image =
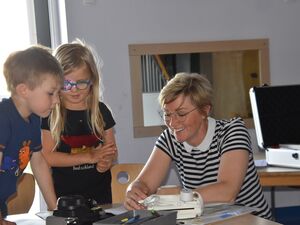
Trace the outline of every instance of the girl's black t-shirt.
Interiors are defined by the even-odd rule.
[[[81,195],[88,199],[94,199],[100,204],[112,203],[111,188],[111,174],[110,169],[104,173],[101,173],[96,170],[96,164],[83,164],[69,167],[52,167],[52,174],[57,197],[68,195]],[[73,154],[79,154],[83,152],[91,151],[93,147],[97,146],[102,143],[93,133],[88,122],[89,118],[87,110],[81,110],[77,111],[73,110],[66,110],[66,117],[65,130],[61,136],[61,142],[55,151]],[[100,111],[102,115],[105,124],[104,129],[105,130],[112,128],[115,124],[111,111],[107,107],[104,103],[99,102]],[[44,118],[42,122],[42,129],[46,129],[49,130],[48,118]]]

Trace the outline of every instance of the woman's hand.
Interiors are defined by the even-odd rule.
[[[144,209],[145,207],[137,202],[144,199],[149,195],[149,189],[143,182],[139,181],[135,181],[128,186],[124,202],[124,205],[126,209],[131,210]]]

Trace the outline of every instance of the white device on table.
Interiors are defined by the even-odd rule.
[[[154,210],[158,211],[163,210],[176,210],[177,212],[177,219],[183,219],[194,218],[202,215],[203,209],[203,202],[202,198],[199,193],[183,189],[185,190],[181,190],[180,194],[176,195],[159,195],[155,194],[148,197],[141,201],[138,202],[143,205],[149,210]]]
[[[287,85],[283,86],[269,86],[255,87],[251,88],[249,93],[253,116],[258,145],[260,148],[265,150],[267,164],[272,165],[291,167],[300,168],[300,121],[299,117],[300,115],[300,102],[298,98],[300,95],[300,85]]]

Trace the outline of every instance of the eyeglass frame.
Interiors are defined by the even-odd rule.
[[[168,115],[169,119],[166,119],[166,112],[162,111],[160,111],[160,115],[162,119],[163,119],[165,123],[169,123],[171,121],[172,117],[172,115],[175,115],[175,118],[180,122],[184,122],[186,119],[188,114],[189,114],[199,108],[197,107],[196,107],[191,110],[187,112],[180,114],[178,114],[178,111],[172,112],[174,113],[169,113]]]
[[[84,90],[88,88],[92,83],[91,80],[87,79],[88,80],[71,81],[73,80],[64,80],[64,84],[62,88],[62,91],[67,92],[67,91],[71,91],[73,87],[74,86],[75,86],[77,90]],[[84,88],[80,88],[79,89],[78,84],[86,84],[86,87]],[[66,84],[71,86],[70,87],[69,89],[64,88],[66,87],[65,83],[68,83]]]

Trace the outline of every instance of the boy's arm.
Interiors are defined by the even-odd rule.
[[[16,223],[15,222],[7,221],[4,217],[3,219],[2,214],[0,210],[0,225],[16,225]]]
[[[40,150],[39,152],[35,152],[33,153],[30,161],[31,163],[31,167],[40,189],[47,204],[48,208],[48,210],[54,210],[56,207],[56,202],[57,200],[55,192],[51,173],[50,168],[48,164],[44,158]]]
[[[0,151],[0,170],[1,172],[1,168],[3,155],[2,151]]]
[[[16,225],[16,223],[5,220],[1,218],[1,215],[0,218],[0,225]]]

